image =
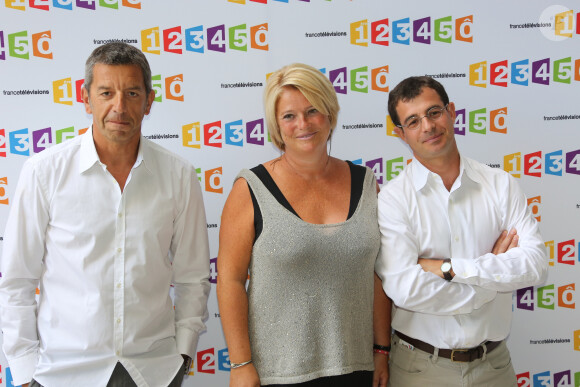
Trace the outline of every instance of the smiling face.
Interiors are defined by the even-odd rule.
[[[137,65],[108,65],[97,63],[93,69],[93,79],[90,89],[90,94],[83,88],[83,96],[86,112],[93,115],[93,136],[96,144],[124,145],[131,144],[138,144],[141,130],[141,125],[144,115],[149,114],[154,97],[154,92],[146,93],[141,70]]]
[[[434,120],[424,117],[431,108],[436,107],[443,107],[444,105],[440,97],[434,89],[424,87],[419,95],[411,100],[405,101],[400,100],[396,107],[396,111],[402,124],[405,125],[412,116],[421,117],[420,127],[414,130],[397,128],[397,132],[404,141],[410,146],[416,159],[426,166],[436,160],[449,160],[458,157],[458,151],[454,136],[455,108],[454,104],[450,102],[447,108],[439,118]]]
[[[279,98],[276,105],[276,117],[286,152],[326,152],[326,144],[329,138],[331,131],[331,127],[329,118],[312,106],[312,105],[299,90],[293,87],[285,87]]]

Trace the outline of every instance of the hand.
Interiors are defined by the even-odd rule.
[[[508,233],[505,229],[501,234],[493,246],[492,253],[496,255],[507,252],[509,250],[514,247],[517,247],[519,239],[516,229],[513,229]]]
[[[181,354],[182,357],[184,362],[183,363],[184,373],[186,377],[187,375],[188,377],[192,362],[192,358],[185,354]]]
[[[389,355],[382,354],[378,353],[374,353],[374,362],[375,368],[373,378],[373,387],[386,387],[388,380],[389,376],[389,372],[388,363]]]
[[[420,258],[418,260],[418,264],[422,267],[423,271],[432,273],[439,276],[439,277],[444,278],[441,270],[441,266],[443,262],[443,259]]]
[[[230,387],[260,387],[260,380],[257,372],[253,364],[249,364],[238,368],[230,370]]]

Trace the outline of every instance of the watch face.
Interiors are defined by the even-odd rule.
[[[447,262],[444,262],[441,266],[442,273],[443,272],[449,272],[451,269],[451,263]]]

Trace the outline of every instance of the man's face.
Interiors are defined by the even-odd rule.
[[[428,164],[430,160],[438,159],[453,156],[457,151],[454,134],[455,108],[452,102],[449,103],[447,108],[440,117],[435,120],[424,117],[431,108],[436,107],[444,107],[443,103],[436,91],[430,88],[424,87],[421,93],[415,98],[408,101],[401,101],[396,105],[396,110],[402,125],[405,126],[412,117],[421,117],[419,127],[413,130],[408,128],[397,128],[397,132],[404,141],[409,145],[413,152],[416,159],[424,164]]]
[[[116,144],[121,145],[133,142],[138,142],[140,134],[143,117],[149,114],[154,97],[154,92],[146,93],[141,69],[136,65],[114,65],[96,64],[93,69],[93,79],[89,93],[83,88],[83,96],[86,112],[93,115],[93,135],[96,142],[104,141],[112,145]]]

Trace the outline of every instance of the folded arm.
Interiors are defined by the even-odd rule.
[[[498,292],[467,284],[445,281],[435,274],[424,271],[419,263],[420,251],[420,232],[412,226],[411,217],[418,215],[409,213],[408,205],[398,197],[386,191],[379,194],[379,224],[381,232],[381,249],[375,267],[376,272],[382,280],[384,290],[398,307],[418,312],[440,315],[452,315],[469,313],[494,299]]]

